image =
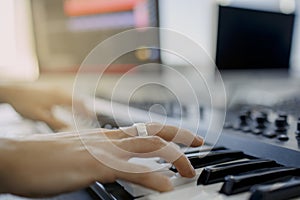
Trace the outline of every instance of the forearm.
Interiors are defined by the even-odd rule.
[[[0,194],[3,193],[7,193],[9,192],[8,183],[10,175],[10,169],[12,169],[13,165],[12,161],[14,161],[13,154],[15,147],[16,149],[15,141],[8,139],[0,138],[0,182]]]

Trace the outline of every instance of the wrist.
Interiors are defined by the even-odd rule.
[[[12,99],[14,99],[15,96],[20,92],[20,88],[17,87],[19,86],[5,85],[1,85],[0,88],[0,103],[11,103]]]

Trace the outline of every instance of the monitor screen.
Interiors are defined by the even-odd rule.
[[[225,6],[219,6],[217,46],[216,57],[216,65],[220,70],[227,69],[288,69],[289,67],[290,56],[295,14],[285,14],[281,13],[255,10]]]
[[[159,26],[158,15],[158,5],[157,0],[31,0],[38,58],[41,71],[76,71],[84,59],[93,48],[109,37],[126,30],[134,28],[155,27]],[[145,49],[141,47],[139,49],[122,56],[113,62],[113,63],[118,72],[136,65],[151,62],[159,62],[160,58],[159,50],[152,48]],[[153,35],[153,43],[159,43],[159,35]],[[108,51],[112,51],[119,46],[113,46]]]

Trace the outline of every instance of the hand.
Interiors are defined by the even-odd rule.
[[[118,179],[126,180],[161,192],[172,190],[172,185],[167,177],[156,172],[151,172],[147,167],[140,165],[128,162],[128,159],[132,157],[143,157],[156,156],[161,157],[174,164],[180,174],[185,177],[191,177],[195,176],[195,172],[189,161],[179,149],[167,142],[175,138],[179,142],[188,145],[187,141],[191,141],[191,146],[200,146],[203,142],[201,138],[195,136],[187,130],[179,129],[174,127],[151,123],[146,125],[150,136],[146,137],[139,137],[133,136],[135,132],[128,128],[130,135],[121,130],[108,130],[100,129],[83,133],[80,135],[73,133],[64,133],[40,135],[33,135],[25,139],[13,140],[0,139],[0,159],[1,163],[0,168],[0,192],[32,197],[49,196],[84,188],[96,181],[103,183],[107,183],[112,182]]]
[[[2,96],[2,98],[6,102],[12,105],[16,111],[25,117],[33,120],[37,120],[46,122],[53,130],[60,130],[67,127],[67,125],[58,119],[53,115],[52,110],[53,106],[58,105],[63,105],[72,106],[72,98],[70,94],[66,94],[64,91],[57,89],[41,88],[25,86],[8,86],[10,87],[0,88],[0,100]],[[78,100],[78,105],[81,104]]]

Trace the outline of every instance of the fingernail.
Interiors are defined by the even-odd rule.
[[[196,174],[196,172],[194,168],[193,167],[192,172],[193,178]]]
[[[199,136],[197,136],[197,138],[202,144],[203,142],[203,138]]]
[[[191,177],[194,177],[196,174],[196,172],[194,168],[190,162],[191,175]]]
[[[200,136],[196,136],[194,142],[193,146],[194,145],[195,146],[199,146],[203,145],[203,140]]]

